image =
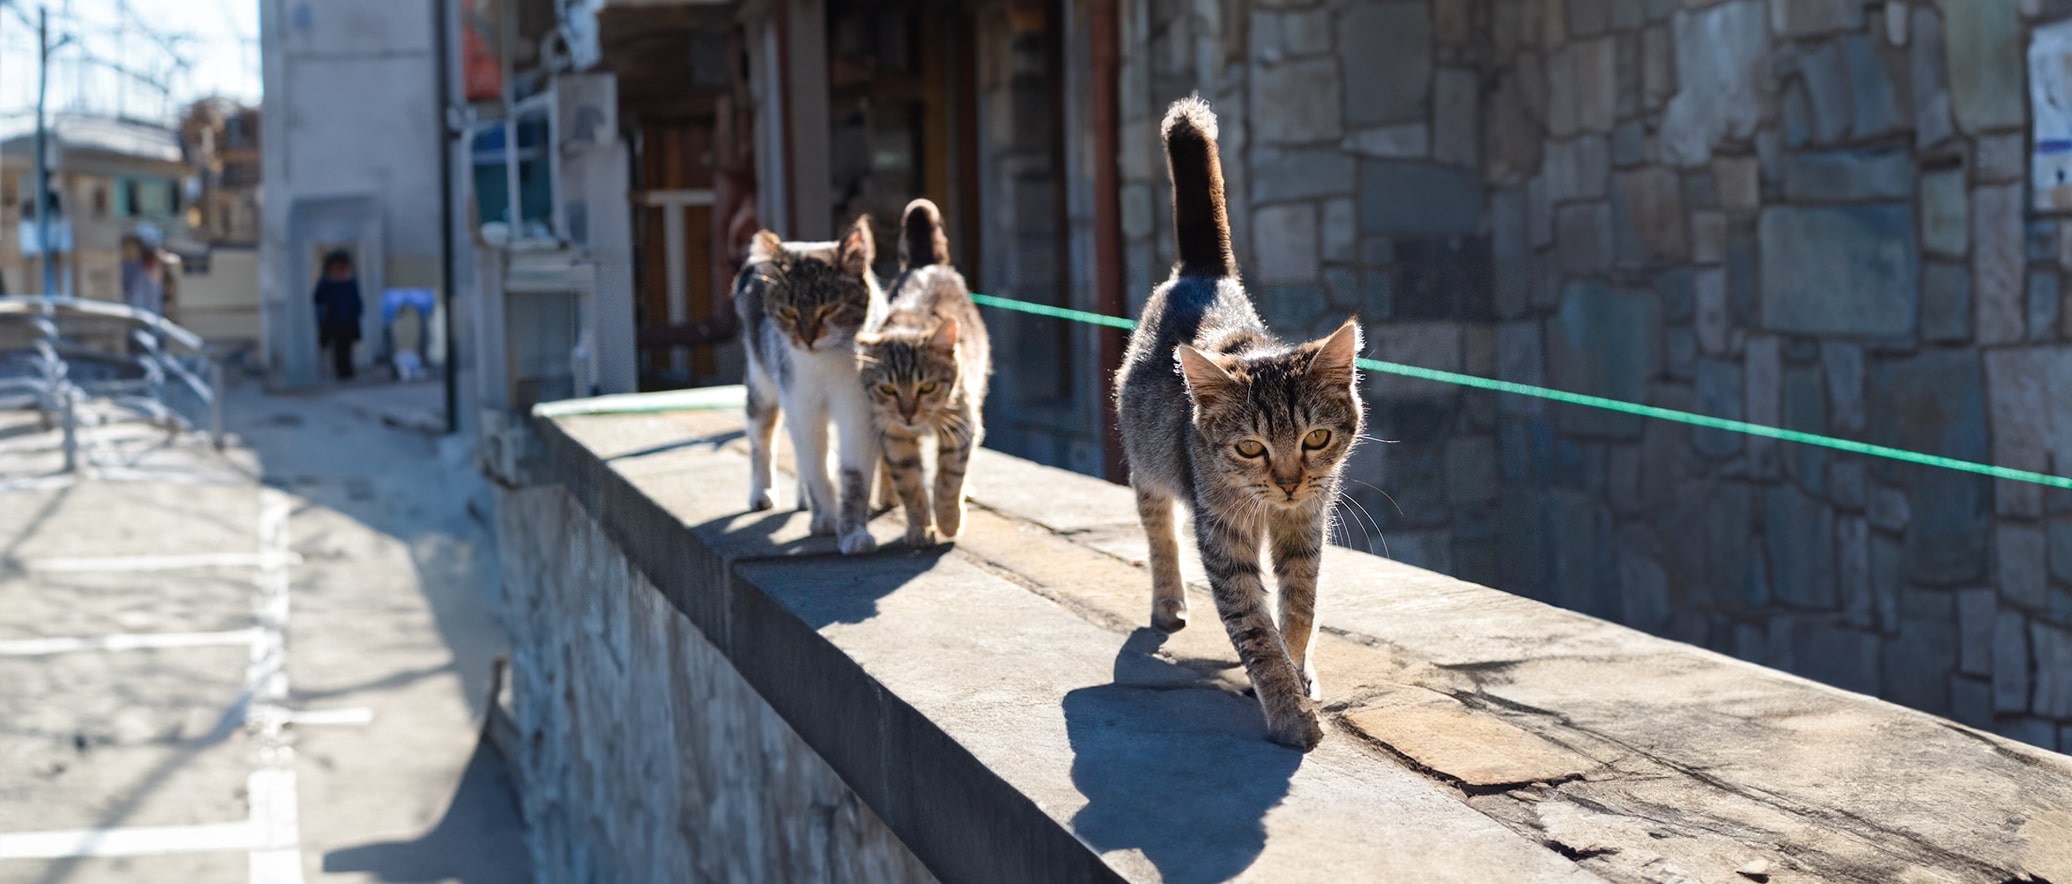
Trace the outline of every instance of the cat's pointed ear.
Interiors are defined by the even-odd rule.
[[[841,242],[838,251],[839,266],[847,273],[859,276],[867,274],[875,259],[875,243],[869,216],[859,216]]]
[[[953,318],[946,318],[936,328],[928,341],[931,348],[944,353],[950,353],[954,351],[958,338],[959,329],[957,320]]]
[[[757,232],[753,238],[751,246],[750,257],[751,262],[767,262],[776,260],[782,253],[781,238],[773,231],[764,229]]]
[[[1348,320],[1329,336],[1316,344],[1316,351],[1309,368],[1309,374],[1320,381],[1351,386],[1356,376],[1356,361],[1363,347],[1362,329],[1356,317]]]
[[[1190,395],[1198,406],[1214,405],[1237,392],[1238,382],[1216,359],[1187,344],[1179,344],[1175,350],[1175,356]]]

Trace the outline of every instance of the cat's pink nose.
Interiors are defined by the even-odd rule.
[[[1302,484],[1298,481],[1282,481],[1276,480],[1275,484],[1280,488],[1288,495],[1292,497]]]

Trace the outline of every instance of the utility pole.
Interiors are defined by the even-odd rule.
[[[56,278],[50,216],[54,209],[50,198],[48,160],[48,133],[45,113],[50,49],[47,25],[47,9],[39,6],[38,21],[39,55],[39,73],[36,118],[35,150],[37,226],[45,298],[52,297],[56,289]]]

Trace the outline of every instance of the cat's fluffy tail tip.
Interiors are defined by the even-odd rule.
[[[1165,139],[1170,141],[1177,132],[1191,131],[1206,140],[1213,141],[1218,138],[1218,125],[1216,115],[1208,103],[1198,93],[1177,100],[1171,104],[1163,120],[1161,130]]]

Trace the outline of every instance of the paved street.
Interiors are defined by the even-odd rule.
[[[484,529],[481,484],[458,444],[412,427],[438,414],[437,384],[360,386],[307,396],[268,396],[247,383],[229,400],[233,444],[225,451],[133,423],[96,427],[83,433],[83,476],[59,475],[59,437],[21,412],[0,413],[0,882],[528,881],[514,794],[501,758],[478,740],[495,657],[502,651],[491,535]]]

